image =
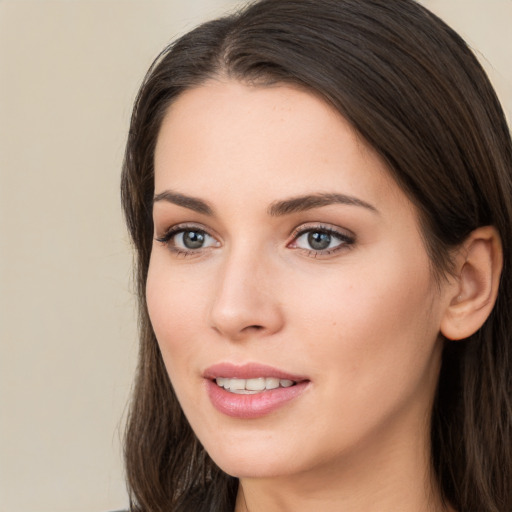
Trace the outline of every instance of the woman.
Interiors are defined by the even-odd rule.
[[[133,511],[399,511],[511,511],[512,502],[510,306],[511,296],[512,143],[501,107],[481,67],[460,37],[420,5],[408,0],[260,0],[237,14],[202,25],[166,49],[150,69],[135,104],[122,179],[123,205],[136,250],[141,334],[140,362],[126,438],[126,464]]]

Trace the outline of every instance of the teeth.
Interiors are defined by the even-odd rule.
[[[230,379],[229,382],[229,388],[230,390],[235,392],[240,390],[244,390],[246,381],[243,379]]]
[[[279,387],[279,383],[280,385],[279,379],[275,378],[266,378],[266,389],[275,389]]]
[[[294,385],[294,381],[286,379],[281,379],[269,377],[264,377],[248,379],[224,378],[220,377],[216,379],[217,385],[231,392],[238,394],[255,394],[261,391],[275,389],[281,387],[285,388]]]
[[[218,386],[226,388],[226,384],[228,380],[229,379],[223,378],[218,378],[217,377],[216,382]]]
[[[266,387],[265,378],[255,378],[253,379],[247,379],[245,385],[245,389],[253,391],[261,391],[265,389]]]

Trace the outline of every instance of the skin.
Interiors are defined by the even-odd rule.
[[[205,449],[224,471],[240,478],[241,484],[236,510],[265,511],[444,511],[430,470],[429,419],[441,358],[440,326],[458,291],[452,279],[436,282],[424,247],[415,208],[389,174],[383,162],[338,113],[313,94],[290,86],[250,86],[227,80],[212,81],[182,94],[171,106],[161,127],[155,154],[155,236],[147,283],[147,299],[150,316],[169,375],[183,410]],[[214,408],[205,390],[204,369],[219,362],[265,364],[309,378],[308,388],[299,396],[261,419],[230,418]],[[344,194],[367,204],[331,204],[280,215],[269,215],[269,207],[277,202],[313,193]],[[182,233],[160,242],[170,228],[176,226],[206,233],[204,246],[193,250],[184,247]],[[312,251],[307,234],[327,228],[332,231],[329,254]],[[162,197],[167,191],[202,200],[211,211],[195,211],[190,202],[179,205]]]

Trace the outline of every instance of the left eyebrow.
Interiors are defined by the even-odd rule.
[[[272,216],[281,216],[304,211],[334,204],[339,204],[362,207],[375,213],[379,213],[377,209],[372,205],[362,200],[355,197],[336,193],[316,193],[292,198],[272,203],[267,210],[268,214]]]

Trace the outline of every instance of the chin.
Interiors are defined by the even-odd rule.
[[[241,479],[258,478],[258,479],[282,477],[294,473],[293,468],[290,468],[290,463],[270,460],[249,460],[240,455],[238,460],[213,460],[226,474]],[[259,459],[263,458],[260,455]]]
[[[203,445],[211,458],[220,469],[231,476],[239,478],[266,478],[284,476],[300,469],[296,467],[296,462],[291,454],[296,450],[280,450],[272,443],[258,441],[246,443],[231,440],[227,437],[220,441],[219,440]]]

